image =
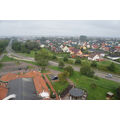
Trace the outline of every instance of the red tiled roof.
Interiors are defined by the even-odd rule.
[[[46,84],[46,82],[42,77],[41,73],[36,71],[31,71],[33,72],[29,72],[25,74],[22,74],[18,75],[13,73],[9,73],[5,75],[4,74],[1,78],[2,81],[7,81],[14,80],[18,78],[33,78],[34,83],[36,90],[38,94],[44,91],[49,93],[50,94],[49,90]],[[3,87],[0,87],[0,99],[2,99],[7,95],[8,89]],[[53,89],[52,84],[49,84],[51,88],[52,91],[55,92],[54,87]],[[47,79],[46,76],[45,79]]]

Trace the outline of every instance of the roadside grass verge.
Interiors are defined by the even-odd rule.
[[[4,56],[0,62],[5,62],[14,61],[18,61],[16,59],[8,57],[9,56],[5,55]]]
[[[97,62],[97,69],[105,71],[112,73],[119,74],[120,76],[120,64],[114,63],[115,65],[115,71],[114,72],[110,71],[107,67],[113,62],[110,61],[100,61],[102,62]]]
[[[0,69],[1,69],[3,65],[2,64],[1,62],[0,64]]]
[[[21,53],[17,52],[17,54],[28,57],[34,57],[35,53],[35,51],[31,50],[29,54],[27,53]]]
[[[48,68],[58,71],[63,72],[64,70],[56,66],[48,66]]]

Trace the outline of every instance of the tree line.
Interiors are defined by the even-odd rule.
[[[9,41],[9,39],[4,39],[0,40],[0,54],[3,53],[3,52],[8,45]]]
[[[28,53],[29,54],[31,50],[34,50],[35,51],[40,49],[40,45],[37,43],[33,41],[27,40],[29,41],[23,42],[19,42],[21,41],[14,40],[12,44],[12,49],[16,51],[17,52]]]

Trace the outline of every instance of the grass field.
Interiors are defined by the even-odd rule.
[[[58,95],[60,95],[67,87],[69,85],[67,81],[62,82],[60,81],[52,82],[50,78],[49,78],[47,74],[47,76],[48,78],[51,82],[54,88]]]
[[[64,70],[59,68],[60,67],[52,66],[48,66],[48,68],[58,71],[62,72]]]
[[[2,64],[1,62],[0,64],[0,69],[1,69],[3,65]]]
[[[64,82],[59,81],[52,83],[52,84],[57,93],[60,95],[60,93],[61,93],[66,89],[69,84],[67,81]]]
[[[120,64],[114,63],[115,64],[115,68],[116,68],[114,72],[113,70],[113,72],[108,69],[107,67],[111,65],[110,64],[113,62],[107,60],[103,61],[97,62],[97,68],[96,69],[107,72],[114,73],[120,75]],[[82,65],[88,63],[86,64],[91,64],[91,61],[85,60],[81,60],[81,63]],[[80,65],[79,64],[79,66],[80,66]]]
[[[107,71],[113,73],[119,74],[120,76],[120,64],[113,63],[115,64],[115,68],[116,68],[114,72],[112,72],[106,68],[113,62],[109,61],[100,61],[102,62],[97,62],[97,66],[98,64],[97,68],[101,70]]]
[[[74,72],[74,75],[69,78],[75,83],[76,87],[84,89],[88,92],[88,98],[86,99],[91,100],[102,100],[106,99],[106,93],[110,91],[114,93],[115,95],[115,91],[118,86],[120,86],[120,83],[119,83],[112,81],[101,78],[95,79],[96,78],[92,78],[85,76],[79,74],[81,73],[77,72]],[[94,88],[90,85],[95,84],[96,86],[96,88]]]
[[[16,54],[22,55],[28,57],[34,57],[35,53],[35,51],[30,51],[29,55],[28,53],[18,53]]]
[[[2,58],[1,62],[6,62],[13,61],[17,61],[15,59],[11,58],[6,55]]]
[[[70,78],[74,83],[76,87],[81,88],[87,91],[88,93],[88,98],[86,99],[91,100],[105,100],[106,98],[106,93],[110,91],[114,93],[115,95],[115,91],[118,86],[120,86],[120,83],[119,83],[112,81],[101,78],[96,77],[94,78],[89,77],[82,75],[79,74],[81,73],[74,71],[74,73]],[[55,88],[55,89],[59,90],[57,89],[63,89],[64,84],[62,85],[58,83],[56,83]],[[51,67],[51,69],[58,70],[59,70],[59,68],[54,66],[55,67]],[[94,84],[97,86],[94,88],[90,85]],[[116,99],[115,97],[112,99]]]

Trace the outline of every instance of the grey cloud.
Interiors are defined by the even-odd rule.
[[[11,35],[11,36],[16,35],[72,35],[79,35],[84,34],[90,36],[103,36],[116,37],[120,37],[119,30],[120,32],[120,21],[118,20],[113,20],[115,21],[109,20],[35,20],[18,20],[20,21],[12,20],[3,20],[1,21],[0,22],[0,36],[4,36]]]

